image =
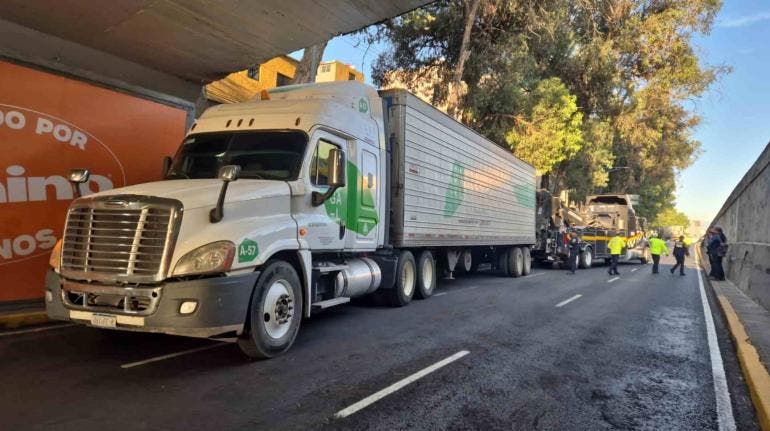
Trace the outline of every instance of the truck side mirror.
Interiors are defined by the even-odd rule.
[[[74,188],[75,192],[75,197],[77,198],[81,197],[80,188],[80,184],[86,183],[90,177],[90,171],[87,169],[72,169],[69,173],[69,180],[72,184]]]
[[[330,173],[329,184],[332,188],[344,187],[346,185],[345,170],[345,156],[341,149],[334,148],[329,151],[329,169]]]
[[[166,177],[172,165],[173,159],[169,156],[165,156],[163,159],[163,163],[162,178]]]
[[[223,210],[224,202],[229,182],[235,181],[239,178],[241,170],[241,166],[237,165],[227,165],[221,167],[218,172],[218,178],[223,181],[222,185],[216,206],[210,212],[210,223],[216,223],[222,220],[223,216]]]
[[[328,182],[329,188],[326,192],[322,193],[315,191],[312,194],[312,206],[320,206],[336,192],[336,190],[346,185],[345,170],[345,156],[343,151],[337,148],[329,149],[329,175]]]

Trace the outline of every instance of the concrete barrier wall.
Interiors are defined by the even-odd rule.
[[[711,225],[723,227],[730,245],[724,263],[727,278],[766,309],[770,309],[770,145],[769,144],[733,191],[717,215]]]

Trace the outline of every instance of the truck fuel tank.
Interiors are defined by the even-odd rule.
[[[335,297],[349,297],[351,298],[365,295],[373,292],[379,288],[382,280],[382,275],[380,267],[374,260],[365,257],[349,260],[346,268],[340,271],[337,276],[335,286]]]

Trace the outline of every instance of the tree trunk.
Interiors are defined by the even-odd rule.
[[[460,118],[460,112],[459,105],[462,89],[462,80],[465,63],[470,55],[470,38],[481,0],[464,0],[464,24],[463,35],[459,53],[452,75],[452,79],[449,86],[447,105],[448,114],[453,117]]]
[[[328,40],[321,43],[305,48],[303,54],[302,58],[297,66],[293,80],[293,84],[310,83],[315,82],[318,67],[321,61],[326,46],[328,42]]]

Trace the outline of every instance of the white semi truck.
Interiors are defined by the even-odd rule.
[[[105,191],[74,200],[68,212],[63,238],[55,247],[45,285],[48,317],[100,327],[201,337],[236,338],[245,354],[266,359],[289,349],[297,334],[301,320],[316,311],[376,292],[395,306],[407,306],[413,297],[430,298],[440,276],[473,271],[479,263],[488,262],[508,276],[526,275],[530,267],[530,247],[535,241],[535,171],[530,165],[403,90],[378,90],[354,81],[281,87],[253,102],[216,106],[207,110],[191,127],[174,158],[166,161],[164,180]],[[71,180],[76,183],[88,180],[87,170],[73,170]]]

